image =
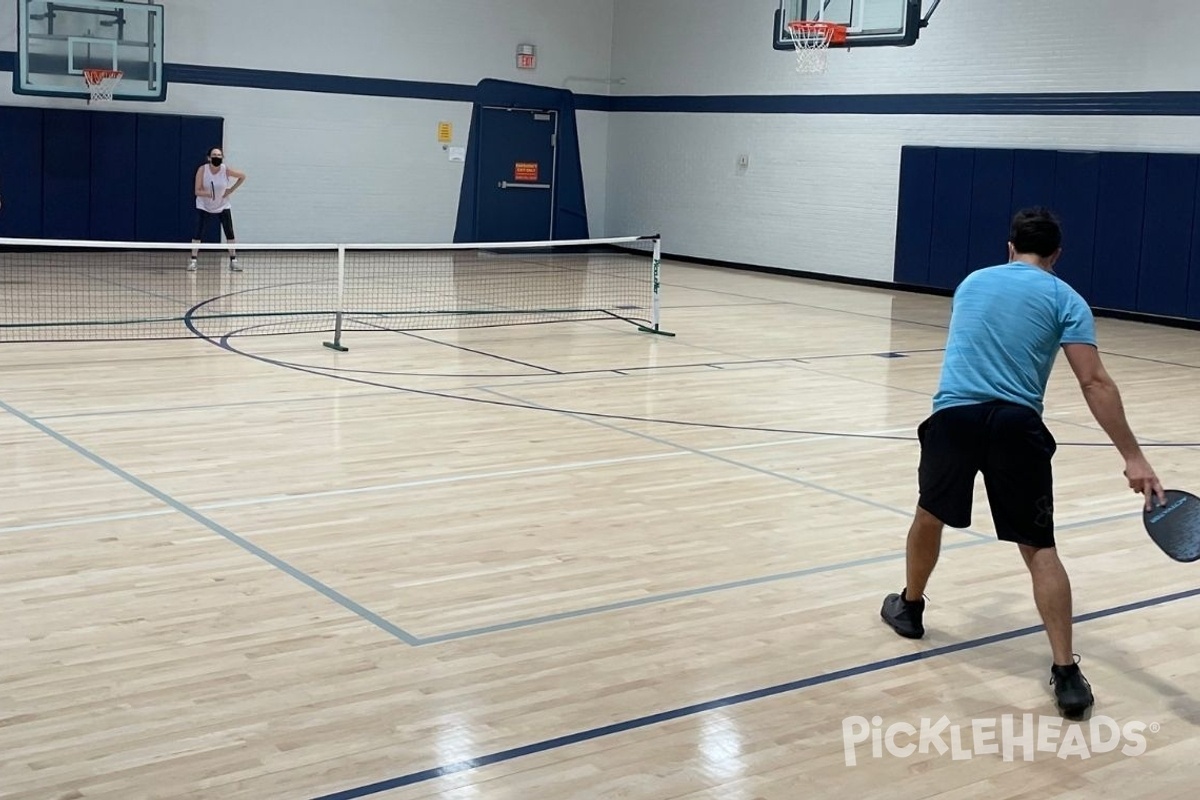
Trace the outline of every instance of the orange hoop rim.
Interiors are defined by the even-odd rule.
[[[812,20],[792,20],[786,24],[790,30],[795,33],[825,34],[831,44],[840,44],[845,43],[847,37],[848,25]]]
[[[110,69],[98,69],[91,68],[82,70],[87,85],[95,85],[106,79],[123,77],[123,71]]]

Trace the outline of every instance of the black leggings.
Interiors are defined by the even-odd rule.
[[[201,241],[207,229],[209,218],[218,217],[226,240],[231,241],[235,240],[231,209],[226,209],[218,213],[211,213],[201,209],[197,209],[197,219],[193,241]]]

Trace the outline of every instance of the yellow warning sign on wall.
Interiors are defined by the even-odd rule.
[[[444,144],[448,144],[452,142],[453,134],[453,126],[451,122],[443,121],[438,123],[438,142]]]

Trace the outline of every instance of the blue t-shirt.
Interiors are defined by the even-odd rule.
[[[956,289],[939,389],[933,400],[933,412],[949,407],[1001,400],[1028,406],[1041,415],[1047,385],[1060,345],[1075,343],[1096,344],[1094,321],[1090,308],[1076,291],[1056,276],[1028,263],[1017,262],[983,269],[970,274]]]

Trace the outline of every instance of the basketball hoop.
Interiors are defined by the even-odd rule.
[[[105,69],[84,69],[83,74],[90,96],[89,103],[112,102],[114,90],[123,77],[123,72],[119,70]]]
[[[826,72],[828,50],[831,44],[845,44],[847,33],[847,26],[835,23],[807,20],[793,20],[786,25],[796,51],[797,61],[796,71],[800,73],[818,74]]]

